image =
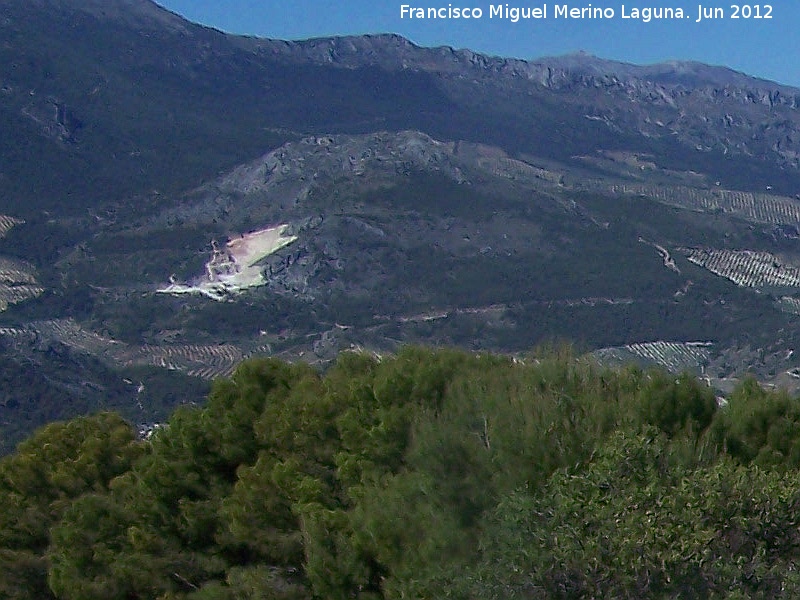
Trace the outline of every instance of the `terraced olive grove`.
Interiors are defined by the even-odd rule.
[[[594,354],[600,361],[619,364],[625,364],[634,360],[656,365],[673,373],[679,373],[687,371],[697,371],[709,361],[714,352],[713,344],[709,342],[675,342],[658,341],[654,342],[631,344],[615,348],[608,348],[597,351]]]
[[[779,258],[767,252],[693,249],[683,250],[690,261],[707,269],[717,275],[727,278],[738,285],[756,288],[761,287],[788,287],[793,288],[800,287],[800,267],[783,264]]]
[[[766,193],[758,193],[718,188],[711,189],[693,188],[681,186],[660,186],[625,183],[612,185],[607,188],[609,194],[642,197],[676,207],[705,212],[719,212],[732,215],[755,223],[778,224],[788,224],[795,225],[800,223],[800,200]]]

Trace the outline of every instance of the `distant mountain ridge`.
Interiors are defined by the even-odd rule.
[[[81,12],[103,20],[120,21],[132,26],[139,26],[147,24],[154,28],[168,27],[179,33],[187,34],[195,27],[187,27],[188,23],[180,16],[149,0],[30,0],[25,3],[31,9],[44,11],[72,13]],[[0,0],[0,6],[12,7],[21,4],[18,0]]]
[[[712,66],[694,61],[670,61],[648,65],[640,65],[604,59],[582,52],[559,56],[528,60],[494,56],[448,46],[429,48],[419,46],[398,34],[375,34],[371,35],[326,37],[297,41],[288,41],[251,38],[257,46],[273,54],[304,61],[309,60],[322,64],[333,64],[352,68],[369,64],[380,64],[386,68],[426,70],[457,73],[470,68],[492,74],[526,78],[548,86],[555,85],[568,76],[592,76],[607,80],[617,78],[622,81],[636,79],[667,85],[756,87],[775,90],[787,95],[800,94],[800,89],[751,76],[723,66]]]
[[[3,0],[5,14],[0,30],[4,45],[0,52],[0,116],[7,134],[0,139],[0,153],[6,165],[0,178],[0,194],[27,209],[51,205],[62,194],[78,209],[158,189],[178,191],[299,135],[315,133],[364,133],[370,130],[422,130],[439,138],[489,142],[512,152],[533,152],[540,155],[562,150],[561,159],[612,144],[648,151],[652,137],[676,138],[679,147],[798,167],[794,144],[800,133],[799,91],[721,68],[683,62],[641,67],[579,55],[531,61],[491,57],[465,50],[419,47],[397,35],[358,36],[290,42],[234,36],[189,23],[148,0],[75,1],[63,0]],[[557,118],[580,126],[586,133],[548,131]],[[781,187],[781,178],[772,176],[768,184]]]

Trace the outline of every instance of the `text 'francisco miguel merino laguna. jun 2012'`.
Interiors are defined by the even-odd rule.
[[[590,5],[575,7],[568,4],[543,4],[539,6],[515,6],[507,4],[490,4],[488,8],[457,6],[450,4],[440,7],[417,7],[407,4],[400,4],[400,19],[406,19],[475,20],[487,18],[492,19],[505,20],[515,23],[520,21],[553,19],[570,20],[601,19],[628,19],[646,22],[665,20],[681,20],[688,19],[696,22],[719,19],[773,19],[773,6],[768,4],[736,5],[716,6],[710,7],[699,4],[691,8],[680,6],[631,6],[623,4],[616,8],[610,7],[597,7]]]

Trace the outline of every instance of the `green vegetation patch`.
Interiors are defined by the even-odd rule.
[[[681,597],[762,598],[800,591],[795,565],[800,556],[796,519],[800,498],[797,470],[800,460],[800,405],[788,396],[762,390],[751,380],[742,385],[721,410],[712,391],[693,378],[632,367],[609,371],[560,347],[519,359],[410,347],[389,358],[344,352],[326,373],[272,359],[247,360],[230,378],[216,381],[205,407],[182,407],[148,440],[138,442],[122,418],[106,413],[45,427],[0,462],[0,592],[6,598],[120,599],[359,598],[677,598]]]

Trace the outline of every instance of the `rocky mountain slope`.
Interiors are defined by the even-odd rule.
[[[0,221],[5,235],[0,241],[0,339],[3,350],[0,420],[9,440],[29,426],[109,402],[141,422],[155,419],[176,403],[200,401],[207,382],[254,353],[325,363],[341,350],[356,347],[382,352],[416,342],[523,353],[541,341],[565,338],[611,362],[631,359],[693,369],[723,390],[750,371],[771,384],[793,386],[798,377],[796,316],[800,311],[799,90],[720,68],[685,62],[642,67],[577,55],[528,62],[445,48],[426,49],[393,35],[287,42],[230,36],[186,22],[148,1],[0,0]],[[17,392],[20,373],[31,374],[36,401]],[[59,393],[70,400],[53,411]]]

